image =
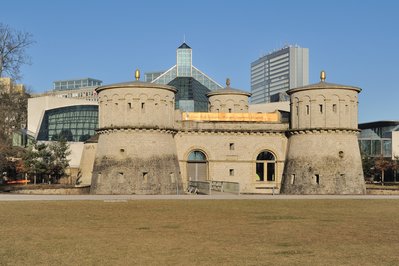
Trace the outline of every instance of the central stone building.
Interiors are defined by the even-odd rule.
[[[175,101],[176,89],[171,86],[137,81],[140,75],[136,75],[136,81],[99,87],[97,91],[99,98],[99,118],[98,141],[92,175],[91,194],[179,194],[193,184],[206,184],[210,188],[222,187],[240,193],[330,194],[365,194],[365,189],[359,148],[357,140],[357,109],[359,88],[355,87],[326,83],[324,71],[321,82],[308,86],[292,89],[287,92],[290,96],[290,112],[275,110],[271,112],[252,112],[248,102],[250,93],[231,88],[228,80],[225,88],[212,91],[206,95],[208,102],[208,112],[183,112],[175,109]]]

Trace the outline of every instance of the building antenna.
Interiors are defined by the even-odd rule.
[[[185,43],[186,42],[185,33],[183,37],[183,42]]]

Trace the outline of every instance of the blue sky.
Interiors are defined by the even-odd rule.
[[[230,77],[232,87],[250,91],[250,63],[260,56],[288,44],[295,44],[309,49],[309,79],[311,83],[318,82],[320,70],[326,70],[328,82],[357,86],[363,89],[359,99],[359,122],[381,120],[399,120],[399,92],[396,77],[399,77],[399,1],[362,1],[358,0],[314,1],[219,1],[215,0],[187,1],[100,1],[89,0],[47,1],[41,0],[31,1],[14,0],[0,2],[1,15],[0,21],[16,29],[32,32],[37,43],[28,50],[34,64],[23,68],[23,83],[27,84],[34,93],[51,89],[53,81],[58,80],[90,77],[103,80],[105,84],[133,80],[136,67],[143,72],[165,70],[175,64],[175,50],[183,41],[184,35],[187,43],[193,48],[193,64],[218,82],[223,85],[226,77]]]

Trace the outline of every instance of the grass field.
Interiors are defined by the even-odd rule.
[[[0,265],[214,265],[399,265],[399,200],[393,200],[198,200],[104,202],[100,201],[20,202],[0,202]]]

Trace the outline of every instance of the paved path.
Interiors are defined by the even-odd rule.
[[[109,202],[116,202],[132,200],[290,200],[313,199],[392,199],[399,199],[399,195],[231,195],[227,194],[221,195],[26,195],[16,194],[0,193],[0,201],[66,201],[82,201],[93,200]]]

